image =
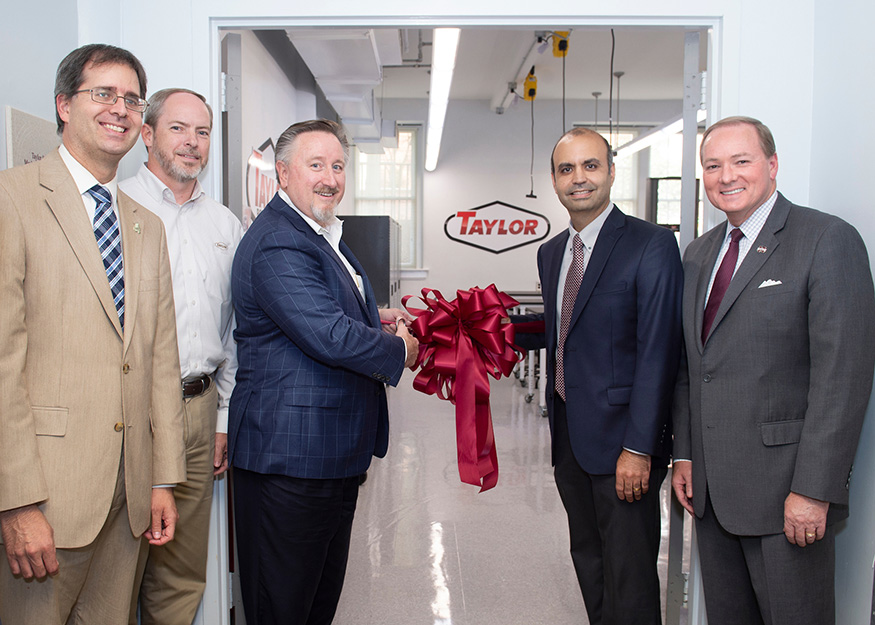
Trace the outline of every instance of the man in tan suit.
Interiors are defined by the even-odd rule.
[[[39,162],[0,173],[0,411],[0,526],[9,566],[0,566],[0,620],[5,625],[110,624],[126,622],[140,538],[144,533],[153,545],[172,540],[177,516],[171,485],[185,480],[180,382],[170,270],[162,221],[117,191],[116,166],[137,140],[145,107],[146,79],[140,62],[126,50],[104,45],[89,45],[70,53],[59,66],[55,88],[57,118],[63,146]]]

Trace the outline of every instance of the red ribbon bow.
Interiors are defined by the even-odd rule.
[[[458,290],[456,300],[446,301],[438,290],[423,288],[421,300],[427,309],[413,309],[406,306],[410,295],[403,297],[402,303],[416,319],[410,326],[421,344],[416,366],[421,367],[413,383],[415,389],[427,394],[435,394],[441,399],[448,400],[456,406],[457,453],[460,477],[463,482],[481,487],[481,493],[495,486],[499,474],[489,400],[490,393],[489,374],[496,379],[510,374],[524,352],[514,344],[514,324],[501,322],[507,315],[507,309],[517,306],[518,302],[498,290],[494,284],[484,289],[477,287],[467,290]]]

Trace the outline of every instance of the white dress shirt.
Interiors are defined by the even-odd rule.
[[[601,229],[614,206],[612,202],[605,210],[579,232],[574,228],[573,224],[569,223],[569,235],[559,272],[559,281],[557,287],[556,316],[556,324],[557,332],[561,325],[561,312],[564,293],[564,288],[568,273],[573,257],[573,239],[576,234],[580,234],[584,249],[584,274],[594,247]]]
[[[70,153],[62,143],[59,149],[60,156],[71,175],[82,198],[83,204],[89,221],[93,226],[97,203],[93,196],[87,191],[95,185],[99,184],[108,190],[112,199],[112,209],[118,219],[117,197],[118,187],[118,181],[116,177],[106,183],[99,183],[95,177],[80,163]]]
[[[235,322],[231,296],[231,267],[235,251],[243,233],[240,221],[231,211],[206,195],[198,181],[190,199],[180,206],[176,202],[173,192],[143,164],[136,176],[120,182],[119,188],[134,200],[160,217],[165,226],[173,284],[181,374],[183,379],[214,373],[219,398],[217,432],[227,433],[228,405],[235,382],[237,366],[236,345],[233,338]]]
[[[739,253],[733,273],[738,269],[758,236],[768,217],[777,199],[777,191],[775,191],[766,202],[754,211],[739,227],[744,236],[739,241]],[[728,251],[731,237],[731,232],[735,229],[731,224],[727,223],[726,233],[719,253],[712,271],[706,296],[703,306],[707,306],[707,302],[718,270],[724,257]]]
[[[343,264],[353,279],[363,299],[367,302],[363,279],[340,250],[339,245],[342,236],[343,226],[343,222],[335,216],[327,227],[323,226],[296,207],[283,189],[279,189],[277,192],[281,199],[300,215],[311,228],[319,235],[325,238],[339,259]]]

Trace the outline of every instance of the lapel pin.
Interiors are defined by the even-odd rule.
[[[762,254],[767,252],[767,248],[764,246],[760,246],[757,248],[757,252]]]
[[[138,234],[142,233],[141,232],[141,228],[139,223],[137,221],[133,226],[133,230]]]

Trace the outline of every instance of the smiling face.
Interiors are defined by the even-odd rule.
[[[89,64],[83,72],[80,89],[104,88],[120,96],[112,106],[94,102],[88,92],[79,93],[68,97],[61,95],[57,96],[56,103],[58,114],[64,123],[62,138],[64,144],[76,160],[84,166],[101,182],[106,182],[114,176],[119,161],[132,148],[138,137],[142,122],[142,114],[125,109],[123,96],[140,97],[140,88],[136,72],[127,65],[111,63],[97,65]]]
[[[711,203],[726,214],[729,222],[734,226],[739,226],[775,192],[778,167],[777,155],[766,156],[761,145],[757,132],[751,124],[739,123],[716,128],[707,136],[701,147],[704,187]]]
[[[334,216],[334,211],[341,200],[345,189],[345,155],[342,145],[335,136],[327,132],[316,131],[299,134],[295,139],[288,162],[278,161],[276,165],[280,186],[288,195],[295,207],[322,225],[327,226]]]
[[[568,211],[574,228],[579,231],[604,211],[610,204],[610,192],[615,176],[615,167],[608,165],[607,147],[604,140],[597,134],[588,132],[581,134],[569,134],[562,138],[555,147],[553,154],[554,173],[552,175],[554,189],[560,201]]]
[[[195,181],[207,164],[209,155],[211,120],[207,107],[196,95],[180,92],[169,95],[163,105],[160,116],[153,126],[145,124],[142,131],[143,140],[149,151],[148,168],[166,183],[167,178],[183,183]]]

